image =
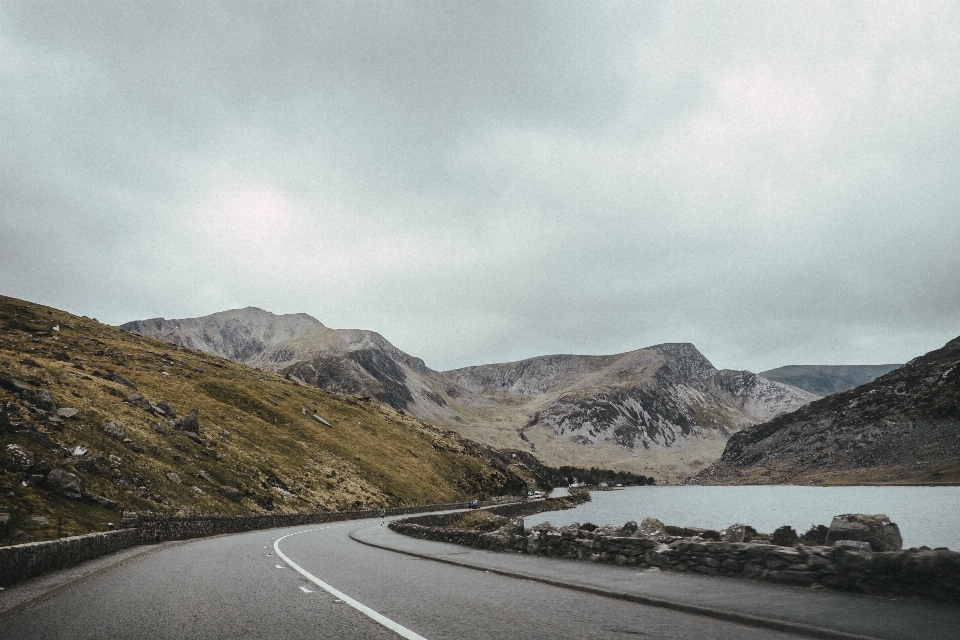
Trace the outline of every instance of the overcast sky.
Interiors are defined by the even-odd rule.
[[[692,342],[719,368],[762,370],[788,364],[853,364],[903,362],[960,335],[960,7],[955,3],[873,3],[335,2],[25,2],[0,1],[0,292],[114,324],[151,317],[184,318],[250,305],[281,313],[308,312],[329,327],[372,329],[437,370],[552,353],[615,354],[662,342]]]

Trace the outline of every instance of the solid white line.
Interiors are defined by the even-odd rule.
[[[426,640],[425,638],[395,622],[357,601],[317,578],[295,563],[280,550],[279,543],[284,538],[316,530],[309,530],[291,534],[278,538],[273,545],[276,552],[287,564],[309,580],[323,589],[362,613],[408,640]]]

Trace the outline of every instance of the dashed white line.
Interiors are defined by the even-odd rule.
[[[299,588],[305,593],[313,593],[313,591],[304,586],[300,586]]]
[[[276,565],[275,564],[276,568],[280,568],[281,569],[286,568],[282,565],[278,565],[280,564]]]
[[[382,625],[408,640],[426,640],[425,638],[375,611],[363,604],[355,600],[314,576],[288,558],[279,548],[279,542],[287,537],[318,530],[314,529],[299,532],[278,538],[274,543],[274,549],[278,556],[284,560],[287,564],[309,580],[329,593]],[[349,526],[347,525],[334,525],[338,526]],[[322,527],[325,529],[334,527]]]

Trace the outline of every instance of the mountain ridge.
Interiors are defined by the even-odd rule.
[[[802,390],[765,379],[750,372],[718,371],[691,343],[665,343],[618,354],[597,356],[557,354],[504,363],[470,366],[443,372],[431,370],[421,359],[401,351],[374,331],[330,329],[316,320],[308,326],[299,325],[290,339],[270,341],[270,328],[288,321],[256,308],[253,329],[242,328],[243,309],[182,321],[162,320],[136,321],[120,325],[123,329],[187,345],[203,340],[207,350],[242,354],[248,362],[300,382],[351,395],[368,396],[401,411],[498,448],[528,449],[547,464],[603,467],[680,479],[718,455],[730,433],[806,404],[817,397]]]

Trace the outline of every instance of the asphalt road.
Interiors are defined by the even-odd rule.
[[[579,638],[750,639],[798,638],[788,634],[611,598],[423,559],[357,543],[349,534],[383,542],[391,535],[372,520],[255,532],[200,540],[156,550],[99,574],[0,621],[0,639],[169,638],[312,638],[377,639],[381,638],[472,639],[535,637]],[[471,555],[458,547],[442,547],[443,556]],[[509,555],[489,554],[495,562],[509,562]],[[544,560],[552,570],[564,566],[548,559]]]

